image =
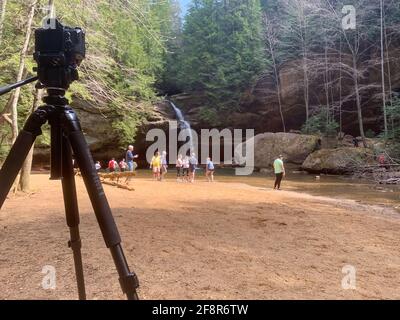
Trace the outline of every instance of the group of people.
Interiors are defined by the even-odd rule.
[[[131,145],[129,145],[126,154],[125,158],[121,159],[119,163],[113,157],[112,159],[108,161],[107,170],[109,172],[123,172],[128,171],[132,172],[136,169],[137,165],[134,161],[135,159],[139,157],[134,151],[134,147]],[[103,168],[99,160],[95,164],[96,171],[99,171]]]
[[[186,155],[179,154],[175,164],[176,172],[176,178],[178,182],[184,182],[184,181],[193,183],[195,180],[196,171],[198,168],[198,161],[194,152],[190,157]],[[154,180],[163,181],[168,171],[167,151],[163,151],[160,156],[160,151],[156,151],[150,162],[150,169],[152,169],[153,175]],[[214,172],[215,168],[211,158],[207,158],[206,171],[206,177],[209,182],[214,182]]]
[[[196,171],[198,168],[198,160],[194,152],[190,156],[179,154],[177,158],[175,166],[176,170],[176,178],[178,182],[184,182],[184,181],[193,183],[195,180]],[[134,160],[140,156],[134,152],[134,146],[129,145],[124,159],[123,159],[118,163],[113,157],[108,163],[107,168],[109,172],[114,172],[118,171],[122,172],[135,170],[137,166],[136,162]],[[162,152],[156,151],[150,162],[150,168],[152,171],[154,180],[163,181],[168,171],[167,151]],[[281,154],[274,162],[273,164],[275,176],[274,189],[280,190],[282,180],[286,173],[283,161],[283,157]],[[206,162],[206,174],[207,181],[212,182],[214,181],[214,175],[215,167],[213,162],[209,156]],[[95,165],[97,171],[101,170],[101,165],[98,160]]]
[[[184,182],[184,181],[193,183],[195,180],[196,171],[198,168],[198,161],[194,152],[190,156],[179,154],[175,164],[176,172],[176,178],[178,182]],[[113,158],[108,161],[107,170],[109,172],[117,172],[134,171],[138,165],[134,160],[140,156],[134,152],[134,146],[130,145],[129,144],[125,157],[118,162]],[[156,151],[150,162],[150,168],[153,173],[154,180],[163,181],[168,171],[167,151],[162,152]],[[214,164],[210,158],[207,158],[206,169],[206,177],[209,182],[214,182],[214,172],[215,168]],[[99,171],[103,168],[98,160],[95,164],[96,171]]]

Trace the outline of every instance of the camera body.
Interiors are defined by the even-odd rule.
[[[48,88],[55,88],[67,90],[71,83],[79,78],[77,68],[85,57],[85,32],[80,28],[73,28],[64,26],[56,19],[48,19],[48,26],[35,30],[35,51],[33,55],[34,59],[37,63],[37,72],[39,80],[42,86]]]

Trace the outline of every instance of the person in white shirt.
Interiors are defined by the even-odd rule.
[[[181,153],[180,155],[179,153],[178,158],[176,161],[177,178],[177,181],[179,182],[183,181],[182,180],[181,176],[183,172],[182,168],[183,170],[183,158]]]

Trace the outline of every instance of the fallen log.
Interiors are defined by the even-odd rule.
[[[118,179],[122,177],[127,177],[125,178],[136,176],[136,172],[132,171],[134,172],[128,171],[130,172],[120,172],[102,173],[98,173],[99,177],[106,179]]]
[[[400,178],[388,178],[390,179],[381,180],[380,179],[379,184],[389,184],[391,185],[400,184]]]
[[[106,180],[102,181],[102,183],[108,185],[115,186],[119,188],[131,191],[132,191],[136,190],[132,187],[128,186],[128,185],[115,182],[111,181],[104,181]]]

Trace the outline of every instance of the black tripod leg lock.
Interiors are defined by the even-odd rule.
[[[124,277],[120,278],[119,277],[119,281],[122,289],[124,293],[130,292],[133,289],[131,288],[137,289],[139,286],[139,281],[135,273],[128,273],[130,274]]]
[[[81,244],[81,240],[79,239],[80,240],[68,241],[68,247],[72,249],[72,250],[79,249],[80,249],[82,245]]]

